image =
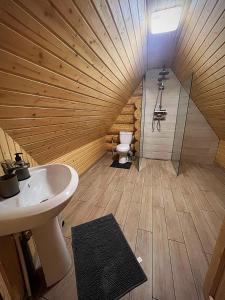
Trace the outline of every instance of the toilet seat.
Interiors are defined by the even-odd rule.
[[[117,144],[116,150],[119,152],[128,152],[130,149],[130,145],[128,144],[119,144],[118,146]]]

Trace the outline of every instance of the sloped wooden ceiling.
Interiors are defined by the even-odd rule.
[[[146,0],[13,0],[0,0],[0,126],[40,163],[51,160],[79,147],[105,134],[141,80],[147,66],[147,37],[146,14]]]
[[[139,83],[147,68],[160,67],[164,63],[169,67],[173,58],[173,68],[178,78],[182,81],[194,72],[192,99],[206,118],[220,139],[225,139],[225,25],[225,0],[55,0],[0,0],[0,126],[40,163],[54,159],[100,137],[104,136]],[[176,5],[183,5],[183,13],[180,25],[177,31],[171,34],[151,35],[148,26],[151,12]]]
[[[176,46],[176,50],[174,60],[174,69],[178,78],[182,81],[186,78],[193,72],[194,75],[192,89],[192,98],[219,138],[225,140],[225,0],[192,0],[191,5],[188,11]]]

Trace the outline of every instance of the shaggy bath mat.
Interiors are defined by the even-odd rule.
[[[76,226],[72,228],[72,243],[75,266],[78,296],[79,300],[112,300],[119,299],[127,293],[139,285],[148,280],[126,240],[118,224],[112,214],[100,218],[81,225]]]
[[[115,161],[109,166],[112,167],[117,168],[130,169],[130,168],[132,164],[131,162],[127,162],[123,164],[121,164],[117,161]]]

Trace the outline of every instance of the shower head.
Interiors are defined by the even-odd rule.
[[[162,71],[159,72],[159,75],[163,77],[169,74],[169,71],[167,70],[165,65],[163,65]]]
[[[169,71],[165,70],[163,70],[159,72],[160,77],[161,76],[165,76],[169,74]]]

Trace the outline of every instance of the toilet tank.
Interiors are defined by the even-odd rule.
[[[131,144],[133,133],[131,132],[120,132],[120,143],[123,144]]]

